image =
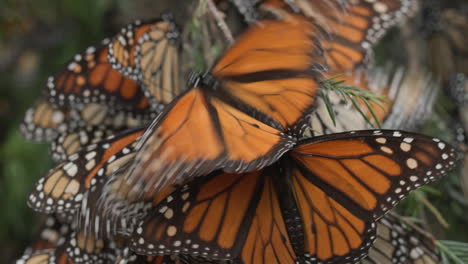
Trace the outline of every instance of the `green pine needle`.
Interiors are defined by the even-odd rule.
[[[443,264],[464,264],[468,263],[468,243],[455,241],[445,240],[437,240],[436,244],[440,252]]]
[[[334,125],[336,125],[336,119],[335,114],[333,110],[333,105],[329,97],[329,92],[334,92],[340,96],[346,103],[350,102],[353,106],[362,116],[366,121],[366,122],[372,126],[375,126],[363,111],[359,105],[358,99],[362,100],[371,114],[374,120],[377,127],[381,127],[381,124],[376,115],[370,103],[371,102],[376,103],[379,107],[383,107],[382,103],[387,102],[383,97],[375,95],[375,94],[369,91],[350,85],[343,84],[345,80],[337,80],[342,75],[338,75],[321,81],[322,87],[323,89],[320,90],[319,95],[324,100],[327,110]]]

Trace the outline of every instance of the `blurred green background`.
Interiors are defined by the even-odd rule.
[[[157,17],[162,10],[174,10],[180,25],[187,22],[180,19],[186,17],[190,8],[179,8],[191,1],[173,1],[141,0],[137,1],[101,0],[0,0],[0,186],[0,257],[0,262],[17,257],[27,244],[38,224],[38,216],[26,207],[26,198],[34,183],[52,167],[47,145],[28,142],[21,137],[18,127],[25,111],[44,90],[47,77],[56,71],[76,53],[114,33],[123,25],[137,18]],[[459,181],[461,171],[455,171],[449,179],[413,194],[399,207],[400,212],[408,216],[424,217],[426,223],[431,223],[431,230],[438,238],[468,241],[468,232],[466,228],[468,221],[468,204]],[[451,114],[455,107],[447,96],[439,98],[438,110],[432,119],[425,125],[424,132],[451,140],[453,135],[446,117]],[[404,60],[400,51],[401,33],[397,30],[393,30],[377,49],[378,61],[391,56]],[[464,1],[439,1],[431,0],[431,2],[446,5],[455,5]],[[436,214],[443,217],[449,226],[447,229]]]

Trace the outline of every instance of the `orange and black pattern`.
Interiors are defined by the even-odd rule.
[[[127,32],[128,27],[136,30],[138,38],[132,40],[140,44],[135,49],[136,54],[132,55],[132,61],[136,60],[142,76],[127,76],[113,68],[116,64],[109,61],[115,61],[113,54],[116,48],[116,44],[123,38],[120,32],[112,41],[105,39],[98,45],[89,47],[83,52],[78,54],[58,72],[49,78],[47,84],[48,88],[43,97],[37,101],[34,107],[28,109],[21,127],[22,134],[28,139],[36,141],[53,141],[52,157],[57,161],[62,161],[82,146],[96,142],[115,132],[149,123],[160,112],[162,108],[181,92],[178,73],[178,34],[173,25],[164,18],[145,23],[135,22],[132,26],[123,27],[122,32]]]
[[[170,103],[175,97],[181,93],[181,87],[179,79],[179,52],[180,34],[170,14],[163,14],[161,19],[147,22],[137,21],[122,28],[121,32],[115,36],[109,44],[109,57],[112,67],[128,77],[138,81],[142,86],[147,97],[151,99],[153,106],[158,110],[162,110],[165,104]]]
[[[153,213],[140,223],[132,239],[131,248],[139,254],[158,255],[180,252],[191,255],[197,255],[211,259],[239,259],[240,263],[294,263],[304,261],[312,263],[357,263],[364,258],[376,237],[376,222],[411,190],[438,179],[455,166],[455,151],[448,145],[438,139],[399,131],[371,130],[342,133],[317,137],[302,141],[277,163],[261,171],[242,174],[215,173],[194,180],[168,196],[154,208]]]
[[[112,68],[108,60],[108,50],[109,39],[104,39],[101,44],[87,48],[84,52],[76,55],[71,62],[67,63],[66,67],[48,79],[48,98],[51,103],[58,105],[85,103],[99,103],[114,104],[118,107],[126,107],[137,110],[144,111],[148,105],[147,100],[140,88],[137,82],[125,77],[120,73]]]
[[[28,203],[35,210],[47,213],[60,213],[61,217],[79,219],[73,233],[68,229],[58,235],[56,225],[48,225],[36,244],[18,260],[18,264],[61,263],[168,263],[359,263],[438,263],[431,244],[396,219],[384,214],[413,189],[438,179],[455,166],[455,150],[439,139],[398,131],[376,130],[336,134],[297,141],[308,124],[306,117],[314,107],[320,78],[326,63],[338,72],[351,70],[365,64],[371,46],[398,20],[411,14],[414,1],[379,0],[375,1],[351,0],[347,6],[340,1],[282,0],[265,0],[261,5],[277,12],[284,20],[265,20],[252,27],[219,60],[210,72],[191,80],[192,89],[173,100],[180,92],[178,72],[178,32],[170,16],[149,22],[136,22],[127,26],[110,41],[76,56],[67,68],[49,80],[49,94],[28,112],[23,130],[32,139],[53,141],[53,158],[61,163],[37,183]],[[111,221],[102,209],[112,211],[118,207],[99,207],[102,196],[116,198],[117,205],[136,212]],[[171,104],[151,126],[127,131],[108,138],[107,134],[146,123],[172,100]],[[118,233],[131,234],[130,249],[150,257],[135,256],[126,248],[128,240]],[[323,27],[324,32],[308,20],[285,11],[302,13]],[[154,210],[140,222],[152,204]],[[387,115],[388,109],[383,109],[378,118]],[[130,208],[129,203],[140,205]]]
[[[327,63],[334,72],[340,73],[347,72],[354,69],[359,66],[365,66],[371,58],[372,46],[379,41],[389,29],[408,17],[413,16],[417,9],[417,1],[413,0],[379,0],[375,1],[359,0],[342,1],[338,0],[295,0],[291,1],[271,0],[266,0],[261,3],[263,7],[270,10],[286,10],[290,12],[298,12],[310,18],[323,27],[326,32],[321,40],[327,59]]]
[[[26,138],[38,141],[49,141],[55,138],[60,134],[83,127],[108,125],[119,129],[139,125],[143,122],[147,122],[155,115],[150,112],[149,102],[137,82],[125,77],[111,67],[107,60],[108,40],[104,40],[100,45],[86,49],[83,53],[77,54],[71,62],[55,75],[50,77],[47,84],[48,90],[44,98],[39,100],[34,107],[28,110],[21,128]]]
[[[290,16],[283,20],[267,20],[250,28],[240,38],[219,60],[210,73],[193,79],[192,88],[168,106],[143,137],[142,146],[137,156],[133,172],[127,181],[131,187],[136,189],[144,185],[141,195],[150,197],[166,186],[193,176],[205,174],[219,168],[229,172],[252,171],[272,163],[293,145],[295,139],[293,135],[299,135],[307,121],[306,117],[313,106],[319,84],[316,79],[320,74],[322,57],[315,42],[316,26],[301,17]]]

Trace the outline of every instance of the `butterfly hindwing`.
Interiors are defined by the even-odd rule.
[[[134,157],[135,153],[134,148],[138,139],[142,134],[144,129],[140,128],[127,131],[94,144],[89,145],[77,153],[70,156],[68,160],[63,162],[53,169],[44,177],[39,180],[29,198],[28,205],[35,210],[46,213],[70,211],[79,207],[82,203],[84,196],[88,190],[92,190],[94,185],[106,179],[104,178],[118,169]]]
[[[161,110],[164,105],[170,103],[175,97],[181,93],[181,85],[179,79],[179,61],[178,57],[180,42],[180,34],[170,14],[164,14],[161,19],[150,21],[137,21],[122,28],[121,32],[113,38],[109,45],[109,59],[112,63],[112,67],[127,76],[141,83],[147,97],[152,99],[152,103],[157,109]]]
[[[78,152],[84,147],[97,143],[105,139],[115,133],[115,130],[111,128],[101,127],[87,127],[79,130],[79,131],[67,133],[61,133],[56,139],[51,142],[50,153],[53,160],[57,162],[63,162],[67,160],[72,155]]]
[[[181,252],[185,254],[204,257],[211,259],[229,259],[238,257],[245,263],[294,263],[295,254],[289,242],[285,224],[282,218],[275,188],[272,183],[272,178],[260,172],[245,174],[238,174],[216,173],[212,175],[197,179],[176,191],[159,204],[152,215],[148,217],[137,229],[132,239],[131,248],[139,254],[155,255]]]
[[[44,97],[38,100],[34,106],[27,110],[24,121],[21,126],[22,133],[28,139],[38,141],[54,141],[57,137],[73,133],[78,133],[82,130],[103,130],[110,129],[115,131],[138,126],[151,120],[156,114],[149,110],[149,102],[136,82],[125,77],[111,68],[107,61],[107,49],[103,44],[95,48],[89,48],[82,54],[77,55],[68,66],[49,79],[48,84],[49,89]]]
[[[377,237],[375,242],[369,251],[369,254],[360,262],[363,264],[403,264],[407,263],[414,264],[431,264],[440,263],[440,258],[436,252],[435,246],[431,238],[419,232],[415,229],[409,226],[396,216],[387,213],[378,223],[377,228]]]

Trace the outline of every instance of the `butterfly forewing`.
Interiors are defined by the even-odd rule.
[[[436,138],[405,132],[386,130],[364,130],[323,136],[304,141],[295,148],[291,155],[296,160],[303,171],[307,171],[306,178],[326,192],[329,196],[335,196],[339,203],[348,208],[353,207],[360,216],[367,215],[367,219],[378,219],[399,201],[404,198],[409,191],[440,178],[453,168],[457,159],[455,150],[448,144]]]
[[[198,85],[181,96],[166,110],[145,135],[142,147],[137,156],[134,170],[127,182],[139,188],[144,184],[146,194],[154,194],[165,187],[194,176],[205,174],[218,169],[238,173],[258,169],[272,163],[291,147],[295,139],[292,135],[298,134],[305,122],[307,113],[313,105],[318,83],[315,78],[320,74],[313,70],[313,65],[321,62],[321,55],[316,52],[316,44],[314,40],[315,28],[312,24],[297,16],[292,16],[280,21],[268,20],[250,28],[218,62],[209,76],[203,76],[193,85]],[[278,58],[282,63],[277,62]]]
[[[298,124],[313,105],[319,84],[315,78],[319,76],[323,61],[320,55],[320,49],[315,39],[319,30],[311,23],[296,17],[284,18],[290,26],[285,28],[285,21],[268,21],[268,26],[263,27],[262,22],[257,26],[252,28],[239,39],[237,43],[221,58],[213,69],[212,74],[217,78],[223,80],[224,88],[235,99],[268,116],[280,124],[283,128],[293,130],[293,126]],[[281,40],[278,36],[284,36]]]
[[[299,11],[303,15],[312,19],[322,27],[327,33],[322,35],[323,37],[322,42],[329,67],[335,72],[340,73],[350,71],[358,66],[362,66],[366,64],[371,56],[372,46],[378,42],[390,28],[401,22],[406,18],[414,15],[417,8],[417,1],[413,0],[379,0],[375,1],[359,0],[344,1],[338,0],[306,0],[284,1],[281,5],[278,0],[263,1],[263,6],[270,10],[283,10],[289,12],[295,12]]]
[[[80,54],[76,55],[72,61],[67,63],[66,67],[53,76],[48,79],[48,95],[50,102],[58,105],[84,103],[97,102],[105,103],[120,102],[115,106],[122,107],[134,108],[143,110],[146,105],[143,101],[147,100],[140,89],[139,85],[134,81],[125,77],[111,67],[108,61],[108,50],[107,46],[109,42],[107,39],[95,47],[90,47]]]

